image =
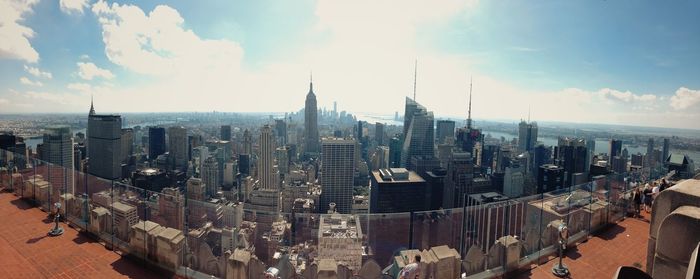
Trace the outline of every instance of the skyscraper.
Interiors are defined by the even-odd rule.
[[[612,158],[616,156],[621,156],[622,154],[622,142],[621,140],[611,139],[610,142],[610,146],[609,157]]]
[[[87,154],[89,158],[88,173],[106,179],[117,179],[121,177],[121,164],[122,160],[121,147],[121,131],[122,121],[120,115],[99,115],[95,114],[94,106],[91,105],[91,109],[88,119],[88,126],[87,131],[88,137]]]
[[[347,214],[351,213],[353,194],[353,184],[356,144],[355,140],[332,138],[322,140],[321,165],[321,179],[322,191],[320,199],[320,212],[327,212],[330,203],[335,203],[337,211],[342,214]]]
[[[386,138],[385,131],[385,125],[382,123],[376,122],[375,125],[375,140],[378,146],[385,145],[385,136]]]
[[[401,154],[402,150],[401,142],[400,138],[396,137],[392,137],[390,141],[389,150],[390,150],[389,159],[389,164],[391,168],[396,168],[400,167],[401,163]]]
[[[284,119],[276,119],[275,122],[275,133],[277,138],[277,142],[278,142],[280,146],[286,145],[288,141],[287,126],[287,124]]]
[[[668,158],[670,150],[670,141],[668,138],[664,138],[663,141],[662,157],[660,161],[663,162],[665,162]]]
[[[528,152],[533,150],[537,141],[538,133],[538,127],[536,122],[525,122],[524,120],[519,123],[519,129],[518,152]]]
[[[230,141],[231,139],[231,125],[221,125],[220,130],[220,134],[221,140]]]
[[[305,139],[304,152],[307,154],[315,154],[319,152],[319,137],[317,117],[317,102],[316,97],[313,91],[313,84],[311,79],[310,82],[310,88],[308,93],[306,97],[305,106],[305,126],[304,135]]]
[[[127,163],[129,158],[133,153],[134,149],[133,142],[134,144],[134,132],[132,128],[128,128],[124,129],[121,129],[121,159],[122,163]]]
[[[436,134],[437,142],[438,144],[442,144],[446,143],[446,139],[449,138],[453,138],[454,140],[455,128],[455,122],[451,120],[438,120],[436,123],[437,128],[436,129]]]
[[[74,166],[74,153],[72,134],[69,126],[54,126],[46,129],[47,131],[43,137],[42,155],[40,159],[46,161],[51,164],[49,170],[49,181],[51,181],[53,188],[57,190],[64,190],[68,193],[75,194],[75,185],[73,168]]]
[[[479,141],[483,145],[483,141],[484,137],[482,133],[481,129],[474,128],[472,124],[471,113],[471,106],[472,85],[470,81],[470,87],[468,107],[468,111],[467,126],[462,128],[458,128],[456,135],[456,146],[460,147],[464,151],[474,155],[474,148]]]
[[[278,189],[273,168],[274,162],[275,140],[272,129],[269,125],[264,125],[261,130],[260,141],[260,146],[258,158],[258,178],[260,181],[260,188],[268,190],[278,190]]]
[[[654,148],[654,140],[653,138],[649,138],[647,146],[647,150],[646,157],[647,163],[649,167],[654,167],[655,163]]]
[[[252,137],[251,133],[247,128],[244,132],[243,137],[243,150],[242,154],[245,154],[252,155]]]
[[[585,142],[583,139],[569,138],[559,138],[558,145],[555,150],[555,162],[558,166],[562,167],[566,174],[565,176],[566,186],[573,186],[574,181],[573,180],[574,174],[585,172],[585,164],[587,160],[587,150]]]
[[[427,109],[410,98],[406,97],[406,106],[405,119],[409,119],[407,123],[408,127],[404,127],[404,139],[401,157],[401,166],[414,171],[415,167],[410,165],[413,156],[420,158],[429,159],[434,157],[435,153],[434,136],[434,117],[432,112],[427,111]]]
[[[165,139],[165,129],[161,127],[149,127],[149,161],[155,161],[158,156],[165,153],[166,148]]]
[[[169,157],[172,163],[171,164],[173,168],[182,169],[187,167],[188,157],[188,145],[187,130],[183,127],[176,126],[168,128],[168,143]]]
[[[473,164],[471,154],[464,152],[454,153],[448,164],[447,170],[447,174],[444,180],[445,184],[443,192],[443,208],[451,208],[464,206],[466,199],[466,195],[474,193],[472,189],[470,189],[473,182]]]
[[[202,181],[206,186],[206,197],[210,197],[216,194],[221,183],[219,179],[219,170],[218,161],[213,157],[208,157],[204,162],[201,173],[201,177]]]

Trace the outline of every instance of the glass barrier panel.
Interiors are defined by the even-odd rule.
[[[31,180],[31,184],[24,189],[23,197],[32,200],[43,210],[48,212],[50,205],[50,194],[51,182],[56,179],[52,179],[52,170],[55,171],[52,165],[47,162],[39,160],[35,160],[36,175]]]
[[[90,213],[86,188],[87,188],[87,174],[78,171],[73,168],[68,171],[72,172],[75,183],[74,192],[72,193],[67,193],[62,196],[62,202],[64,206],[66,214],[64,215],[67,220],[76,226],[84,230],[88,229],[89,217]]]

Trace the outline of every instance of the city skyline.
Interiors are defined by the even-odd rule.
[[[413,95],[415,59],[417,63],[417,101],[439,114],[465,117],[470,76],[474,81],[474,119],[524,119],[531,107],[532,120],[634,125],[699,129],[700,83],[697,70],[699,38],[692,33],[699,20],[691,15],[697,3],[675,3],[658,8],[652,2],[634,3],[634,10],[624,3],[509,3],[505,9],[502,4],[467,1],[435,3],[403,2],[399,13],[391,3],[357,3],[348,7],[327,1],[266,5],[216,1],[194,6],[186,1],[132,3],[93,1],[4,1],[2,33],[9,39],[0,48],[0,69],[5,87],[0,89],[1,113],[84,112],[92,93],[104,112],[230,111],[234,112],[295,111],[302,107],[310,69],[316,76],[318,107],[330,107],[337,101],[341,110],[365,112],[402,111],[403,97]],[[578,20],[566,16],[571,10],[577,10]]]

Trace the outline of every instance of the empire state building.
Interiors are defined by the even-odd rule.
[[[304,137],[305,138],[304,145],[304,153],[311,155],[318,154],[319,150],[319,138],[317,112],[317,103],[316,96],[313,91],[313,84],[311,78],[310,83],[310,88],[308,94],[306,95],[305,108],[305,119],[304,126],[305,124]]]

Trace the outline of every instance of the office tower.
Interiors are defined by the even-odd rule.
[[[437,128],[436,129],[436,139],[438,144],[445,144],[447,138],[451,138],[454,139],[455,126],[455,122],[451,120],[438,120],[436,123]]]
[[[40,159],[45,161],[51,164],[49,170],[49,179],[54,189],[64,190],[68,193],[75,194],[75,187],[73,167],[74,153],[72,134],[69,126],[54,126],[46,129],[46,132],[43,137],[43,142],[41,155]]]
[[[536,122],[525,122],[524,120],[519,123],[519,129],[518,152],[528,152],[533,150],[536,144],[538,135],[538,127]]]
[[[415,170],[415,166],[411,166],[411,161],[414,156],[423,159],[431,159],[435,156],[434,133],[434,117],[432,112],[427,111],[427,109],[410,98],[406,97],[406,111],[405,118],[408,119],[408,127],[404,127],[404,140],[401,157],[401,166],[404,166],[410,170]]]
[[[548,192],[563,188],[564,186],[564,174],[565,172],[563,168],[559,166],[551,164],[546,164],[539,167],[538,171],[537,182],[537,193],[539,194]]]
[[[223,173],[224,171],[223,177],[222,184],[226,186],[227,189],[230,189],[231,186],[235,185],[235,180],[237,172],[238,174],[237,165],[237,161],[229,161],[224,164]]]
[[[184,230],[184,209],[185,209],[183,196],[178,188],[164,188],[161,195],[158,195],[158,199],[159,215],[164,219],[165,223],[164,225],[171,228],[175,228],[179,230]]]
[[[243,138],[243,150],[242,154],[245,154],[252,155],[252,136],[251,132],[247,129],[244,131]]]
[[[250,175],[250,154],[239,154],[238,158],[238,162],[239,172],[243,177]]]
[[[322,191],[320,199],[320,212],[327,212],[330,203],[335,203],[338,212],[344,214],[349,214],[351,210],[353,191],[353,182],[355,162],[356,142],[351,140],[333,138],[322,140],[321,165],[321,181]]]
[[[385,146],[378,146],[375,151],[372,158],[371,162],[372,166],[372,170],[376,170],[384,168],[389,168],[390,166],[390,151],[389,147]]]
[[[611,158],[610,157],[611,165],[611,169],[616,173],[626,173],[627,171],[627,158],[622,156],[616,156]]]
[[[453,153],[452,159],[448,162],[447,173],[444,182],[445,183],[443,193],[443,208],[463,207],[466,201],[466,195],[474,193],[471,188],[472,182],[474,176],[472,159],[470,154],[466,152]]]
[[[402,148],[401,141],[398,137],[394,137],[390,139],[389,153],[390,151],[389,157],[389,161],[390,167],[395,168],[396,168],[400,167],[401,163],[401,150]]]
[[[278,170],[281,175],[285,175],[289,173],[289,167],[290,163],[289,156],[289,150],[286,146],[282,146],[282,147],[277,148],[275,152],[275,156],[277,161],[277,166]]]
[[[280,146],[285,145],[288,143],[287,124],[284,119],[278,119],[276,120],[275,121],[275,133],[277,138],[277,142],[278,142]]]
[[[538,144],[534,149],[534,153],[532,166],[531,170],[533,174],[537,174],[539,167],[545,164],[550,164],[551,162],[550,161],[552,153],[551,148],[546,146],[542,144]]]
[[[390,169],[380,169],[376,171],[372,171],[370,176],[371,182],[370,207],[370,213],[393,213],[404,212],[425,211],[430,210],[431,198],[428,194],[428,185],[425,180],[414,171],[409,171],[404,168],[392,168]]]
[[[126,204],[119,202],[113,202],[112,205],[113,222],[113,226],[116,231],[114,234],[116,237],[124,241],[129,241],[130,233],[131,228],[138,222],[139,218],[136,207]]]
[[[305,106],[305,123],[304,136],[305,140],[304,151],[307,154],[317,154],[319,151],[319,135],[317,117],[317,104],[316,97],[313,91],[313,84],[311,79],[310,84],[310,88],[308,93],[306,97]]]
[[[590,167],[593,162],[592,162],[595,152],[595,147],[596,143],[595,138],[591,136],[586,140],[587,156],[586,165],[585,170],[586,168],[586,172],[590,172]]]
[[[670,141],[668,138],[664,138],[663,141],[662,157],[660,161],[663,163],[667,160],[669,155],[670,149]]]
[[[122,121],[119,115],[96,115],[92,104],[88,119],[87,136],[88,134],[87,155],[89,158],[88,173],[106,179],[117,179],[121,177],[121,164],[122,160],[121,145],[121,131]]]
[[[523,170],[525,169],[520,166],[508,167],[505,170],[503,178],[504,178],[503,187],[503,194],[511,198],[514,198],[522,196],[524,192],[524,177]]]
[[[205,200],[207,191],[207,185],[201,180],[203,179],[197,178],[192,177],[187,180],[186,185],[186,198],[189,199],[201,201]]]
[[[213,157],[208,157],[204,162],[201,172],[201,177],[202,181],[206,186],[206,197],[210,197],[215,196],[217,192],[220,185],[219,174],[219,170],[218,161]]]
[[[335,100],[333,103],[333,119],[336,120],[338,118],[337,103]]]
[[[9,133],[2,133],[4,134],[0,134],[0,149],[11,151],[13,147],[14,149],[16,142],[16,138],[13,134]]]
[[[156,160],[159,155],[164,154],[166,149],[165,138],[165,129],[161,127],[149,127],[149,159],[152,163]]]
[[[385,125],[381,123],[377,122],[375,124],[375,141],[379,147],[380,146],[385,145],[385,136],[386,138],[385,131]]]
[[[278,190],[277,183],[275,177],[276,175],[273,169],[274,162],[275,142],[274,136],[271,127],[268,125],[264,125],[261,130],[260,141],[259,140],[260,145],[258,159],[258,178],[260,182],[260,188],[268,190]]]
[[[647,146],[647,151],[646,155],[647,163],[649,167],[654,167],[655,165],[654,147],[654,140],[653,138],[649,138]]]
[[[134,132],[132,128],[127,128],[125,129],[121,129],[121,154],[120,158],[122,163],[128,163],[129,157],[133,154],[134,150]]]
[[[232,139],[231,135],[231,125],[221,125],[220,130],[220,136],[221,140],[229,141]]]
[[[476,128],[472,126],[471,111],[471,104],[472,86],[470,81],[470,86],[469,101],[468,110],[467,127],[459,128],[456,133],[456,146],[460,147],[464,152],[467,152],[473,155],[473,151],[475,146],[479,142],[483,144],[484,137],[481,130]],[[482,158],[484,157],[482,154]]]
[[[326,261],[332,258],[331,269],[336,271],[335,262],[342,262],[351,270],[357,272],[361,268],[364,251],[363,244],[363,235],[359,215],[350,215],[322,214],[320,217],[318,233],[317,237],[318,241],[318,259],[323,259],[318,261],[320,266],[318,275],[326,273],[321,270],[330,265]],[[335,276],[327,276],[323,275],[318,278],[338,278]]]
[[[632,166],[641,167],[644,165],[644,155],[643,155],[640,153],[636,154],[632,154],[631,157],[631,164]]]
[[[555,164],[562,167],[566,174],[565,181],[567,182],[563,185],[569,186],[573,186],[574,184],[573,178],[574,174],[585,172],[585,165],[587,158],[587,151],[584,139],[566,138],[559,138],[558,145],[555,151]]]
[[[621,156],[622,150],[622,142],[621,140],[611,139],[610,142],[610,146],[609,157],[611,158],[617,156]]]
[[[178,169],[183,169],[187,167],[188,157],[188,145],[187,130],[183,127],[173,126],[175,127],[169,127],[167,131],[168,133],[168,149],[172,167]]]

